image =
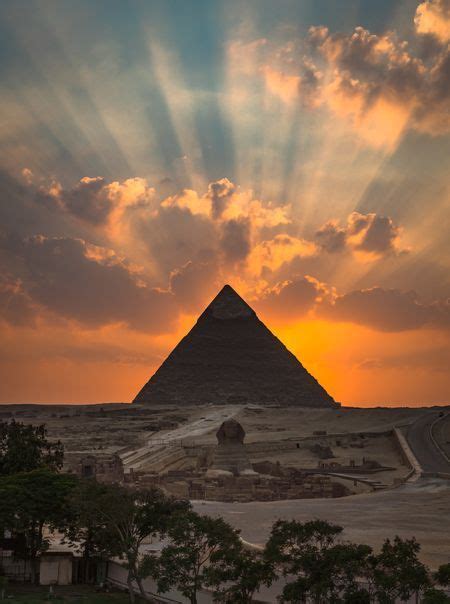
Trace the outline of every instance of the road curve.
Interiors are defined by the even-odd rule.
[[[437,473],[436,472],[450,473],[450,464],[433,441],[431,434],[431,427],[433,423],[439,416],[439,412],[433,411],[419,417],[409,428],[407,434],[407,440],[413,452],[422,468],[423,472]]]

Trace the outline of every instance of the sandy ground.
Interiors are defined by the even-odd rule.
[[[375,548],[379,548],[386,537],[400,536],[404,538],[416,537],[422,547],[420,557],[424,563],[434,568],[441,564],[450,562],[450,482],[437,479],[422,479],[417,482],[405,485],[399,488],[337,499],[320,499],[225,504],[220,502],[195,502],[194,507],[200,513],[215,516],[221,516],[231,524],[242,531],[241,536],[249,542],[261,545],[267,540],[273,522],[280,518],[305,521],[317,518],[326,520],[344,527],[342,539],[368,544]]]
[[[230,410],[229,406],[177,407],[156,408],[117,403],[101,405],[0,405],[0,419],[14,418],[22,422],[45,423],[51,437],[63,439],[68,450],[93,450],[101,448],[106,451],[114,451],[129,445],[143,446],[151,437],[164,439],[174,431],[187,426],[179,433],[203,444],[216,444],[215,433],[223,418]],[[246,442],[269,441],[310,436],[316,430],[326,430],[330,434],[338,434],[365,431],[379,432],[390,429],[394,425],[407,425],[428,410],[421,408],[360,408],[320,409],[260,407],[255,406],[243,407],[232,407],[232,413],[242,424],[247,433]],[[155,432],[155,425],[162,421],[162,428]],[[172,425],[164,427],[163,423],[169,421]]]

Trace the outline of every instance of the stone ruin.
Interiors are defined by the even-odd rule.
[[[164,473],[135,472],[130,478],[142,486],[156,486],[177,497],[198,500],[211,500],[229,502],[272,501],[277,500],[328,497],[340,497],[350,494],[349,489],[339,482],[334,481],[328,476],[316,475],[292,468],[284,468],[279,464],[268,462],[251,463],[244,441],[245,432],[240,423],[233,419],[223,422],[216,434],[218,443],[209,457],[210,461],[207,468],[169,470]]]
[[[254,472],[244,445],[245,432],[240,423],[233,419],[229,419],[222,423],[216,435],[218,443],[213,455],[212,463],[207,473],[209,477],[220,474],[237,476],[244,474],[256,474]]]
[[[78,454],[69,453],[65,455],[64,470],[75,474],[81,478],[94,478],[100,482],[121,482],[124,478],[124,474],[123,465],[118,455],[114,454],[102,454],[98,453]]]

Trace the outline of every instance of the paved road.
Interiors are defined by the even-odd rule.
[[[450,473],[450,464],[445,458],[441,451],[437,448],[432,439],[430,430],[433,423],[439,416],[439,412],[429,412],[417,419],[409,428],[407,435],[408,442],[413,452],[420,464],[424,472],[439,472]]]

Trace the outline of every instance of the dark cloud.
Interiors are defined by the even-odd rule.
[[[405,292],[395,289],[374,288],[354,291],[338,296],[332,288],[309,276],[280,283],[263,294],[257,303],[258,310],[272,315],[279,320],[288,320],[300,318],[310,311],[314,311],[316,316],[339,322],[348,322],[363,325],[381,331],[389,331],[396,332],[427,327],[450,329],[450,300],[442,300],[427,304],[421,303],[415,291]]]
[[[391,218],[384,216],[379,216],[373,213],[365,215],[355,212],[350,215],[348,227],[348,236],[362,234],[361,240],[353,247],[362,250],[382,254],[396,251],[395,244],[399,236],[400,229],[395,226]]]
[[[217,235],[215,227],[210,219],[200,214],[194,215],[188,208],[171,207],[160,207],[158,213],[150,217],[142,217],[135,220],[135,235],[138,240],[143,242],[147,248],[151,259],[155,264],[160,272],[162,279],[167,279],[169,273],[190,261],[197,262],[214,255],[214,251],[217,247]]]
[[[316,241],[323,249],[330,253],[342,252],[346,249],[358,250],[381,255],[404,252],[399,246],[400,227],[396,226],[390,217],[378,215],[374,213],[364,214],[355,211],[349,216],[346,227],[340,227],[336,221],[329,221],[318,230],[315,235]]]
[[[208,185],[207,197],[211,200],[212,208],[212,217],[215,219],[220,218],[227,206],[232,196],[235,192],[236,188],[234,184],[226,178],[223,178]]]
[[[256,306],[263,314],[271,316],[279,320],[289,320],[300,318],[314,307],[322,295],[326,294],[326,290],[325,286],[312,277],[306,276],[277,284],[275,287],[266,292],[262,298],[258,300]]]
[[[346,239],[347,233],[345,228],[341,228],[336,221],[328,221],[319,229],[317,231],[315,235],[317,243],[319,244],[321,248],[330,253],[342,252],[346,247]]]
[[[46,338],[39,342],[39,346],[10,346],[0,349],[0,360],[8,362],[19,362],[38,361],[43,358],[47,360],[62,359],[78,363],[112,363],[126,365],[134,365],[141,364],[149,366],[159,364],[163,359],[163,354],[148,352],[144,353],[109,342],[95,342],[78,343],[71,341],[71,333],[67,332],[67,342],[58,340]]]
[[[134,274],[129,266],[107,251],[88,244],[80,239],[63,237],[53,238],[42,236],[35,236],[23,240],[20,253],[27,271],[27,276],[23,284],[24,290],[34,303],[65,318],[75,320],[87,326],[96,327],[115,322],[122,322],[135,329],[157,333],[169,331],[177,316],[176,307],[173,295],[169,292],[151,288],[141,281],[138,275]]]
[[[222,224],[222,234],[220,242],[220,246],[225,258],[226,262],[233,263],[244,261],[250,252],[251,248],[250,234],[251,232],[251,223],[249,218],[230,219]]]
[[[74,234],[75,228],[59,212],[55,212],[55,203],[40,203],[37,197],[37,189],[31,184],[22,182],[7,172],[0,170],[0,233],[15,234],[21,236],[33,235],[37,232],[48,234],[55,234],[63,231],[70,235]]]
[[[381,371],[396,369],[416,371],[418,370],[448,373],[448,368],[450,365],[450,350],[448,346],[438,346],[431,349],[427,347],[425,350],[415,350],[407,351],[402,354],[396,354],[391,356],[368,358],[362,360],[355,366],[357,369],[370,370],[383,370]]]
[[[350,322],[365,325],[381,331],[402,331],[427,327],[441,327],[446,328],[450,327],[450,305],[448,301],[437,302],[430,304],[422,304],[414,291],[404,292],[394,289],[386,289],[375,287],[370,289],[354,291],[334,298],[332,302],[327,301],[318,308],[320,314],[332,320]]]
[[[59,192],[58,197],[65,210],[78,218],[94,225],[105,224],[113,207],[107,191],[105,179],[101,177],[83,177],[74,188],[66,190],[62,188]]]
[[[14,326],[34,326],[36,318],[36,309],[27,295],[23,290],[21,282],[5,275],[4,275],[0,277],[0,319]]]

